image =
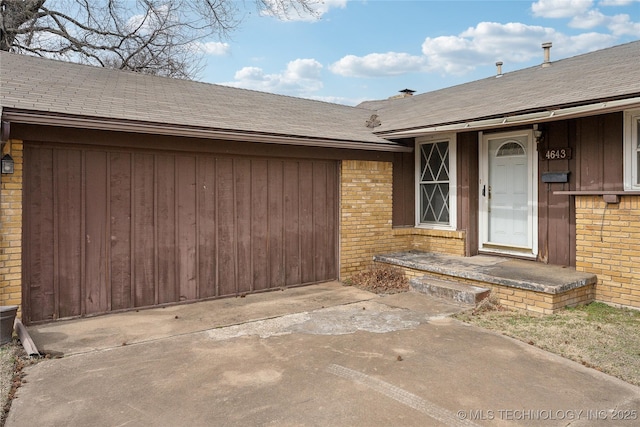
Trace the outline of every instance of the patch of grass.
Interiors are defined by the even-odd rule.
[[[41,358],[32,358],[27,355],[18,339],[0,346],[0,427],[4,426],[13,399],[17,390],[22,384],[24,375],[23,370],[24,367],[39,362]]]
[[[4,426],[7,414],[9,410],[13,396],[18,383],[20,378],[16,378],[16,372],[19,371],[19,363],[23,352],[21,347],[15,342],[10,342],[0,346],[0,426]]]
[[[347,285],[358,287],[358,288],[379,294],[390,294],[409,291],[409,283],[402,270],[396,267],[385,265],[375,265],[367,269],[354,275],[344,283]]]
[[[640,385],[640,311],[612,307],[602,303],[595,302],[587,305],[574,308],[568,308],[551,315],[540,316],[508,310],[498,307],[491,310],[472,310],[453,316],[460,320],[498,332],[578,362],[584,365],[617,377],[632,384]]]

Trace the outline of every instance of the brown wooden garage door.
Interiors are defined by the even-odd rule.
[[[86,148],[25,144],[24,277],[25,321],[36,322],[162,304],[249,293],[277,287],[326,281],[337,278],[337,163],[333,161],[230,157],[201,154]]]

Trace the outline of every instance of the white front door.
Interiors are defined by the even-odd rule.
[[[536,193],[535,188],[536,182],[535,175],[536,171],[531,132],[525,131],[487,135],[483,135],[481,151],[480,241],[482,250],[532,256],[537,254],[537,224],[535,208]]]

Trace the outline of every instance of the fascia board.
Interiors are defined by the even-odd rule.
[[[284,135],[234,130],[180,126],[167,124],[120,120],[107,120],[99,118],[89,117],[69,116],[29,110],[11,110],[5,108],[2,112],[2,120],[18,123],[27,124],[98,130],[126,132],[210,139],[216,139],[236,141],[291,145],[373,151],[400,152],[412,152],[414,148],[405,146],[380,138],[380,143],[373,142],[306,137],[294,135]]]
[[[456,123],[431,126],[403,131],[383,133],[385,138],[399,138],[416,137],[438,133],[493,129],[520,125],[537,123],[583,117],[620,111],[627,109],[631,109],[640,107],[640,96],[622,100],[617,100],[564,108],[552,109],[538,112],[516,115],[506,115],[502,117],[480,120],[472,120]]]

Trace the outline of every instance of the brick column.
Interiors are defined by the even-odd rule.
[[[618,305],[640,308],[640,196],[621,196],[618,204],[606,204],[600,196],[576,196],[576,270],[596,274],[598,278],[595,294],[595,300]]]
[[[340,214],[340,279],[343,280],[371,265],[373,256],[394,250],[394,239],[392,231],[392,163],[388,162],[362,161],[347,161],[342,161],[340,189],[341,193]]]
[[[0,180],[0,305],[21,305],[22,301],[22,213],[23,167],[23,142],[16,140],[11,140],[4,146],[2,155],[9,153],[14,159],[14,174],[1,175]]]

